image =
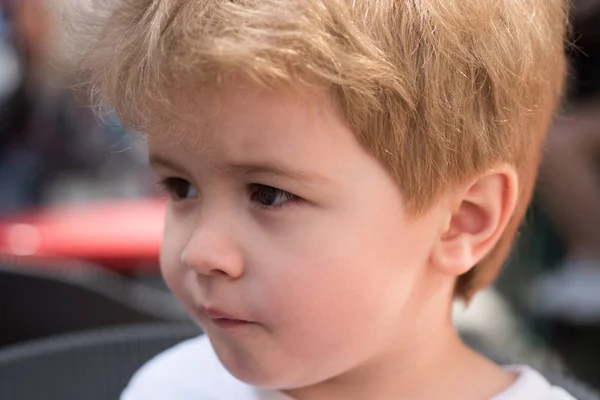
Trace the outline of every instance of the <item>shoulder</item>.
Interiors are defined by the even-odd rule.
[[[577,400],[562,388],[556,386],[552,386],[538,371],[526,366],[512,366],[505,369],[516,373],[518,376],[516,381],[505,391],[491,400]]]
[[[163,352],[151,360],[135,373],[122,395],[120,400],[137,400],[168,399],[172,400],[233,398],[242,399],[254,399],[251,388],[239,381],[229,374],[219,361],[207,337],[204,335],[185,341]]]

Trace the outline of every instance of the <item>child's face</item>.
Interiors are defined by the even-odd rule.
[[[178,141],[157,135],[150,138],[151,162],[173,196],[168,209],[161,258],[162,271],[170,288],[205,330],[222,362],[237,378],[256,385],[289,388],[315,384],[375,360],[403,340],[419,316],[413,300],[423,293],[430,251],[441,228],[435,211],[419,218],[408,218],[401,193],[385,169],[361,147],[330,100],[322,92],[295,96],[254,90],[246,86],[232,86],[198,96],[194,110],[199,123],[187,127],[185,140]]]

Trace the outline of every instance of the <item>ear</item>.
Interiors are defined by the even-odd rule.
[[[503,165],[477,177],[452,195],[448,202],[447,222],[435,244],[431,256],[431,264],[445,274],[456,276],[463,274],[469,270],[481,260],[494,246],[500,237],[510,219],[516,205],[518,190],[518,180],[514,168],[508,165]]]

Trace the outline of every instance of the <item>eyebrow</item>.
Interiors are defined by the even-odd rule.
[[[225,166],[226,170],[229,170],[239,174],[254,174],[259,175],[261,174],[279,176],[285,178],[289,178],[297,180],[301,180],[320,183],[326,183],[330,181],[328,178],[314,172],[295,170],[280,163],[272,162],[258,162],[254,163],[229,164]]]
[[[175,162],[170,159],[154,154],[149,154],[149,166],[162,166],[176,171],[183,172],[185,171],[185,168],[181,165],[179,163]]]
[[[318,183],[328,183],[332,180],[314,172],[296,170],[277,162],[267,161],[262,162],[234,163],[220,165],[216,170],[236,174],[253,174],[260,175],[260,174],[277,176],[281,177]],[[160,165],[176,171],[185,172],[186,170],[182,165],[177,162],[159,155],[150,155],[149,160],[150,165]]]

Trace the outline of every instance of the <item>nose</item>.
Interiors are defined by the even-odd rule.
[[[244,259],[241,248],[234,238],[233,232],[225,226],[230,224],[220,224],[206,221],[199,224],[193,232],[181,255],[181,261],[183,265],[197,272],[198,274],[207,276],[214,275],[225,275],[235,280],[244,274]]]

